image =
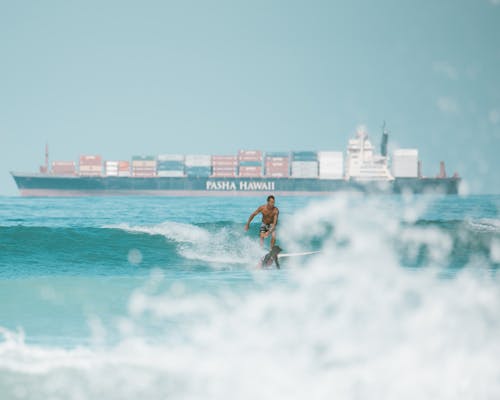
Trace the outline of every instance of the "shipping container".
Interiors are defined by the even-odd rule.
[[[265,159],[266,162],[289,162],[289,157],[271,157],[267,156]]]
[[[80,165],[79,168],[80,171],[100,171],[102,170],[102,166],[100,165]]]
[[[192,167],[186,167],[186,175],[190,176],[207,177],[211,175],[212,173],[212,168],[210,167],[199,167],[196,166]]]
[[[394,177],[399,178],[418,178],[418,149],[398,149],[393,152],[392,165],[392,173]]]
[[[52,163],[52,167],[63,166],[68,166],[75,167],[75,165],[76,165],[74,161],[62,161],[58,160],[60,161],[53,161]]]
[[[256,171],[261,171],[262,169],[262,167],[260,166],[240,166],[239,170],[240,172],[245,171],[243,172]]]
[[[289,177],[289,173],[287,172],[282,172],[268,171],[265,175],[266,177],[281,178],[285,178]]]
[[[212,175],[210,176],[223,177],[227,177],[236,176],[236,172],[232,171],[212,171]]]
[[[265,163],[266,167],[275,167],[273,166],[280,167],[287,167],[290,165],[288,161],[268,161]]]
[[[155,157],[150,155],[134,155],[136,156],[132,156],[132,161],[156,161]]]
[[[262,164],[262,162],[260,161],[240,161],[239,164],[240,167],[245,166],[261,166]]]
[[[261,157],[262,155],[262,151],[258,150],[239,150],[238,155],[241,156],[250,156]]]
[[[267,158],[287,158],[287,160],[290,156],[290,153],[286,152],[266,152],[265,154]]]
[[[81,155],[79,158],[79,164],[82,165],[102,165],[102,160],[101,156],[97,155]]]
[[[185,156],[181,154],[162,154],[157,156],[157,160],[160,162],[161,161],[175,161],[184,162],[185,158]]]
[[[180,161],[159,161],[157,164],[157,169],[160,170],[184,170],[184,162]]]
[[[132,176],[137,177],[156,177],[156,173],[140,172],[133,172]]]
[[[212,161],[236,161],[238,160],[237,156],[231,155],[213,155],[212,157]]]
[[[305,161],[303,162],[312,161],[317,161],[317,153],[313,151],[300,151],[296,152],[292,152],[292,160],[296,162]]]
[[[186,155],[185,158],[185,165],[188,167],[197,167],[210,166],[212,162],[212,156],[210,155]]]
[[[241,173],[240,172],[239,177],[252,178],[261,178],[262,176],[262,174],[249,172],[245,172],[247,173]]]
[[[238,166],[238,162],[236,160],[234,161],[212,161],[212,167],[234,167]]]
[[[149,161],[134,160],[133,162],[132,160],[132,167],[151,167],[156,168],[157,163],[156,162],[155,160]]]
[[[291,164],[291,173],[292,177],[303,178],[310,178],[318,176],[318,162],[314,161],[293,161]]]
[[[170,177],[184,177],[185,175],[184,170],[180,171],[170,170],[158,170],[157,172],[157,176]]]

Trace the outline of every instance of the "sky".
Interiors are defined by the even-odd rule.
[[[265,151],[304,150],[345,150],[348,139],[363,125],[374,143],[379,145],[383,120],[390,132],[390,148],[418,148],[425,176],[436,176],[441,159],[446,162],[448,173],[460,172],[469,193],[500,193],[500,0],[379,0],[280,1],[264,0],[242,1],[89,1],[0,1],[0,195],[18,195],[9,170],[35,172],[43,162],[45,142],[49,144],[51,160],[76,160],[82,154],[100,154],[105,159],[128,159],[135,154],[188,153],[234,154],[238,149],[261,149]]]

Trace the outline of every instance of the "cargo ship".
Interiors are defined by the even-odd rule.
[[[374,147],[364,129],[358,130],[354,138],[350,139],[346,151],[322,151],[264,152],[257,150],[239,150],[236,155],[178,154],[164,154],[156,156],[133,156],[131,161],[119,160],[104,160],[98,155],[81,155],[78,164],[74,161],[53,161],[50,165],[47,145],[45,151],[45,164],[38,173],[11,173],[22,196],[106,196],[110,195],[163,196],[260,196],[270,193],[283,196],[309,196],[326,195],[341,191],[356,191],[368,193],[428,193],[457,194],[461,178],[456,173],[451,177],[447,177],[443,161],[437,177],[423,177],[418,149],[396,149],[390,158],[387,151],[388,133],[384,126],[379,153],[375,153]]]

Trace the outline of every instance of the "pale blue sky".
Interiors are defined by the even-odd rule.
[[[132,154],[183,153],[234,153],[240,148],[259,148],[264,150],[343,149],[358,125],[365,125],[378,147],[382,120],[388,121],[392,145],[419,148],[425,175],[436,175],[440,159],[446,161],[449,173],[458,170],[474,192],[500,193],[500,0],[268,1],[63,1],[0,1],[0,194],[11,195],[18,193],[8,170],[35,171],[43,160],[43,146],[48,140],[52,159],[76,159],[81,154],[100,154],[107,159],[128,159]]]

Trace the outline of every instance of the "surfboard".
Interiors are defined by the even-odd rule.
[[[277,258],[296,257],[311,255],[321,253],[321,251],[308,251],[310,252],[306,252],[288,253],[282,253],[278,254]]]

